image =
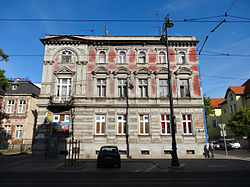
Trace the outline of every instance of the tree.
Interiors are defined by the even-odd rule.
[[[241,136],[247,136],[249,141],[250,139],[250,108],[242,108],[238,111],[240,112],[233,113],[232,112],[231,117],[227,124],[230,129],[236,134],[234,135]]]
[[[205,115],[207,120],[207,116],[210,116],[208,115],[213,114],[213,109],[211,105],[210,98],[211,97],[206,97],[205,93],[203,98],[204,100]]]
[[[8,55],[4,53],[4,52],[0,47],[0,61],[8,61],[8,57],[10,57]]]
[[[5,77],[4,72],[5,74],[5,70],[1,70],[0,68],[0,88],[5,91],[6,91],[6,88],[9,87],[10,87],[10,85],[9,80]]]

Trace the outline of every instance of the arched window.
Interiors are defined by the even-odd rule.
[[[140,52],[139,55],[139,63],[146,63],[146,54],[144,52]]]
[[[186,63],[186,56],[184,52],[180,52],[179,54],[178,52],[178,62],[179,64],[183,64]]]
[[[159,55],[159,63],[166,63],[166,57],[164,52],[160,52]]]
[[[99,62],[102,63],[106,63],[106,53],[103,51],[102,50],[99,54]]]
[[[63,51],[62,54],[62,63],[71,63],[71,59],[72,53],[69,51]]]
[[[126,63],[126,56],[125,52],[121,51],[119,55],[119,63]]]

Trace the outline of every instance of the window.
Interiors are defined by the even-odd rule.
[[[119,57],[119,63],[126,63],[126,56],[125,52],[121,51],[123,52],[120,52]]]
[[[191,115],[182,115],[182,119],[183,129],[184,134],[192,134],[192,126]]]
[[[18,109],[18,113],[24,113],[25,111],[26,101],[24,100],[20,100],[19,103]]]
[[[189,80],[187,79],[181,79],[180,82],[180,87],[181,97],[190,97],[189,82]]]
[[[71,63],[71,57],[72,55],[70,51],[63,51],[62,54],[62,63]]]
[[[125,79],[118,79],[118,95],[119,97],[123,97],[127,96],[127,80]]]
[[[125,135],[126,133],[126,115],[118,115],[117,118],[117,134],[120,135]]]
[[[149,115],[140,115],[139,118],[139,134],[142,135],[149,135]]]
[[[61,78],[59,79],[58,80],[58,86],[57,93],[57,97],[59,97],[59,100],[62,101],[67,101],[69,97],[71,94],[71,79],[69,78]]]
[[[159,88],[160,92],[160,97],[168,97],[168,80],[166,79],[161,79],[159,80],[159,84],[160,90]]]
[[[11,129],[11,125],[5,125],[5,138],[9,138],[10,137]]]
[[[53,122],[61,122],[59,121],[64,122],[70,122],[70,115],[66,114],[62,114],[58,115],[54,115],[54,119]]]
[[[146,54],[144,52],[140,52],[139,55],[139,63],[146,63]]]
[[[186,57],[184,52],[180,52],[179,54],[178,52],[178,62],[179,64],[183,64],[186,63]]]
[[[226,109],[224,109],[224,113],[226,113]]]
[[[139,79],[139,93],[140,97],[148,97],[148,80],[146,79]]]
[[[15,134],[14,138],[17,139],[21,139],[22,135],[22,125],[16,125],[15,130]]]
[[[229,108],[231,113],[233,113],[233,105],[230,105]]]
[[[104,135],[105,133],[105,115],[96,115],[96,119],[95,132],[96,135]]]
[[[165,135],[170,134],[171,134],[170,127],[170,116],[168,115],[161,115],[161,127],[162,131],[161,129],[161,134]]]
[[[159,55],[159,63],[166,63],[166,56],[164,52],[160,52]]]
[[[217,128],[217,120],[212,120],[213,127],[216,128]]]
[[[14,111],[14,100],[9,100],[7,104],[7,108],[6,113],[13,113]]]
[[[99,63],[106,63],[106,53],[104,51],[100,51],[99,56]]]
[[[12,90],[16,90],[17,89],[17,85],[13,85],[12,88]]]
[[[233,94],[231,92],[229,96],[229,101],[233,101]]]
[[[106,79],[97,79],[97,96],[101,97],[105,97],[106,95]]]
[[[236,104],[233,104],[233,108],[235,113],[237,112]]]

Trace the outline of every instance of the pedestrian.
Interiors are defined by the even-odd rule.
[[[215,149],[213,144],[212,142],[209,146],[209,150],[211,153],[211,158],[214,158],[214,153]]]
[[[209,152],[209,148],[208,150],[207,145],[205,145],[204,148],[204,154],[205,158],[210,158]]]

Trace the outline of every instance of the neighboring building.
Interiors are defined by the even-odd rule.
[[[217,125],[222,123],[222,119],[221,115],[222,111],[221,108],[220,103],[224,102],[227,99],[221,98],[212,98],[210,99],[212,110],[213,108],[213,114],[207,117],[207,122],[208,134],[210,139],[219,138],[220,136],[220,129]]]
[[[166,48],[160,37],[156,36],[97,36],[75,35],[46,35],[45,39],[40,39],[45,47],[44,61],[41,91],[39,98],[38,123],[33,151],[34,154],[58,154],[64,149],[65,140],[76,139],[80,141],[80,157],[85,158],[94,158],[102,145],[117,145],[121,153],[126,153],[126,123],[128,123],[129,144],[130,156],[135,157],[163,157],[170,153],[172,147],[171,142],[169,98],[167,81],[168,77]],[[194,36],[173,36],[169,38],[170,48],[170,59],[172,75],[172,84],[175,119],[177,127],[176,138],[179,155],[192,154],[202,155],[205,141],[204,123],[196,52],[195,48],[198,42]]]
[[[4,93],[2,105],[2,113],[6,116],[2,119],[1,124],[2,128],[4,128],[5,137],[8,141],[9,144],[30,144],[32,143],[34,127],[37,117],[37,103],[40,90],[39,88],[29,81],[24,81],[21,79],[17,79],[14,81],[10,81],[11,86],[10,88],[6,88],[6,92]]]
[[[249,79],[241,86],[230,86],[227,90],[224,99],[220,98],[212,98],[211,101],[212,107],[214,110],[214,114],[210,115],[208,118],[208,133],[210,137],[217,137],[219,132],[219,128],[218,126],[216,130],[216,124],[223,123],[221,124],[226,124],[230,118],[231,114],[239,111],[240,108],[250,108],[250,79]],[[228,130],[228,136],[233,136],[232,131],[231,134],[228,128]]]

